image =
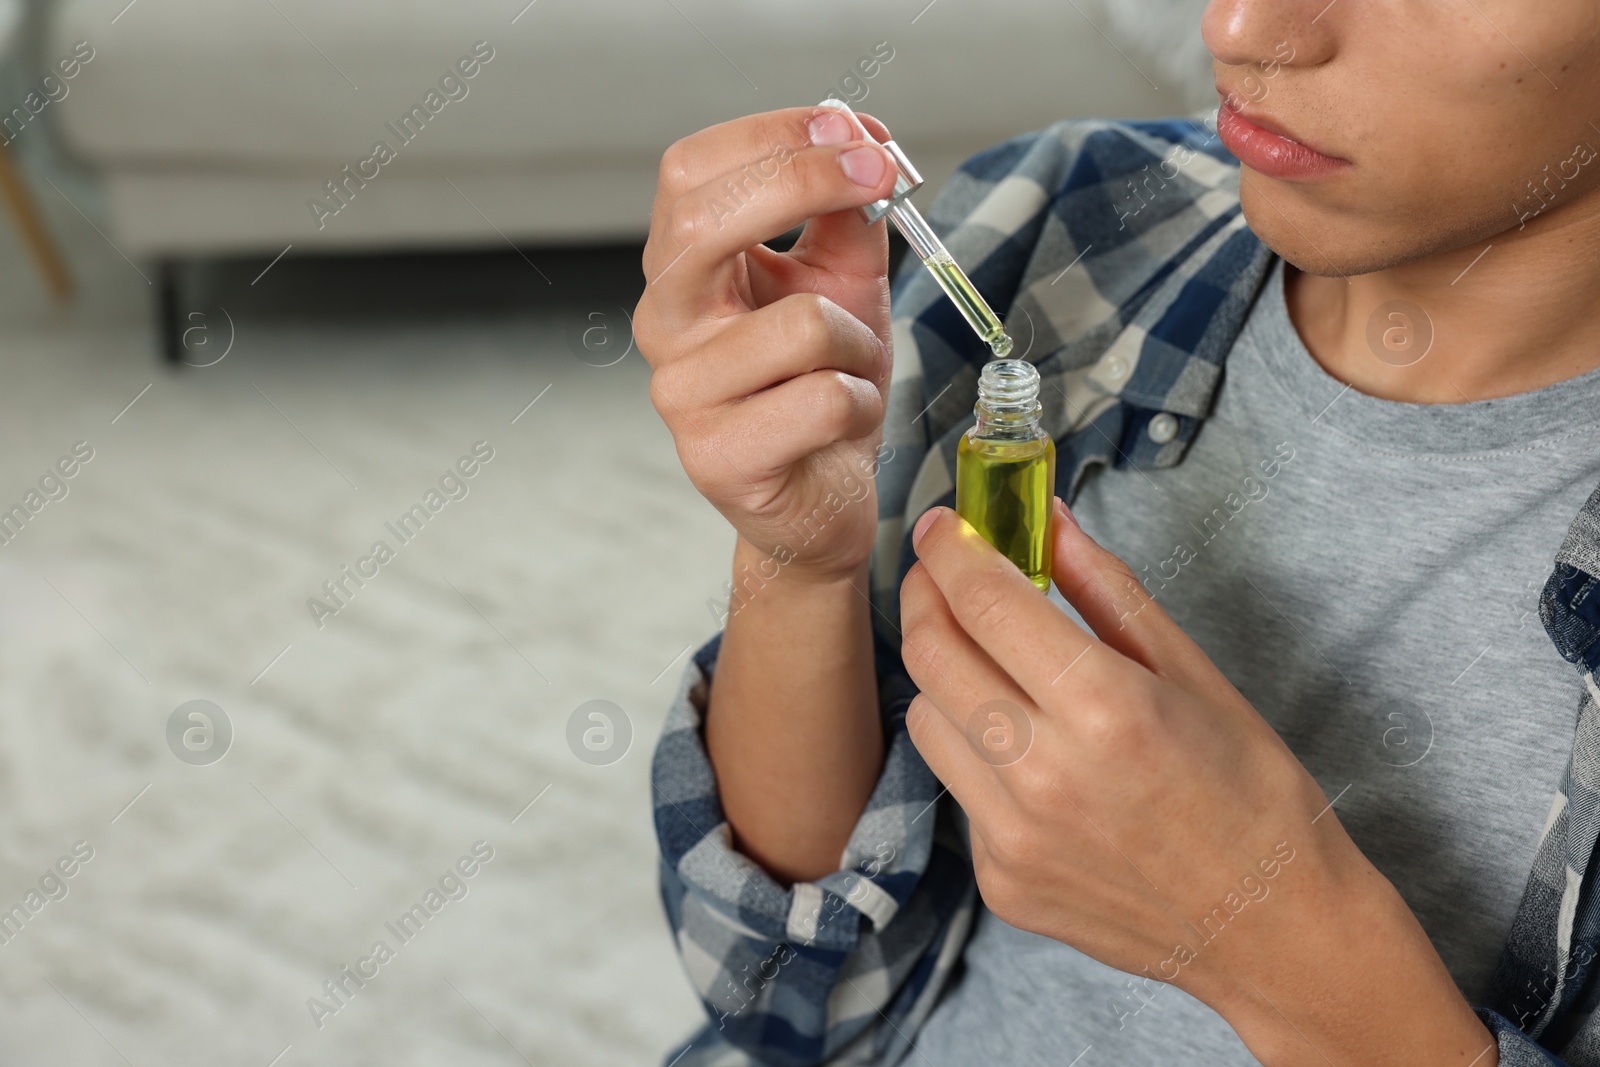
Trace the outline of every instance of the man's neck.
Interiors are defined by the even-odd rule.
[[[1502,397],[1534,390],[1600,368],[1600,203],[1578,203],[1473,247],[1427,257],[1398,267],[1346,279],[1308,275],[1285,263],[1286,298],[1291,320],[1317,362],[1332,376],[1365,394],[1410,403],[1445,404]],[[1418,360],[1415,346],[1431,325],[1432,343]]]

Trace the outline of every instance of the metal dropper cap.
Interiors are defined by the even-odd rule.
[[[866,204],[859,209],[868,223],[873,223],[884,217],[896,202],[904,200],[924,183],[922,177],[895,141],[891,139],[881,144],[889,152],[897,167],[896,183],[890,197]],[[849,104],[835,97],[830,97],[820,102],[819,106],[835,108],[845,113],[859,128],[861,124]]]

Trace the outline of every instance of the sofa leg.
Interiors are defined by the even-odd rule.
[[[164,257],[157,265],[156,324],[160,348],[169,365],[183,362],[182,329],[179,307],[179,266],[176,260]]]

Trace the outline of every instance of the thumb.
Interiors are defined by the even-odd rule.
[[[868,224],[857,209],[851,208],[810,219],[788,255],[810,267],[838,274],[859,275],[885,272],[887,263],[886,224]],[[841,116],[854,127],[858,139],[871,139],[881,143],[890,139],[888,130],[880,121],[867,114],[840,112]]]
[[[1186,686],[1208,680],[1217,673],[1209,659],[1158,603],[1124,560],[1109,551],[1082,530],[1064,502],[1058,496],[1054,503],[1052,572],[1057,588],[1103,642],[1160,676]]]

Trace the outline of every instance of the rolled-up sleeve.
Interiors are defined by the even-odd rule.
[[[968,856],[936,803],[943,788],[918,756],[905,731],[904,716],[914,692],[897,659],[879,648],[881,708],[886,744],[885,768],[846,845],[836,873],[785,888],[733,846],[701,730],[720,640],[716,637],[694,655],[668,717],[652,766],[655,823],[661,847],[661,892],[680,956],[710,1019],[677,1066],[749,1063],[792,1065],[893,1059],[903,1035],[914,1032],[959,954],[977,897]]]
[[[1499,1067],[1567,1067],[1566,1061],[1558,1057],[1545,1048],[1505,1017],[1487,1008],[1479,1008],[1474,1011],[1489,1030],[1496,1043]]]

